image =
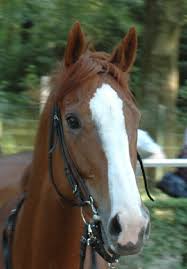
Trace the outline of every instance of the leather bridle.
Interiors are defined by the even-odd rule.
[[[83,269],[87,246],[89,246],[101,256],[104,260],[110,264],[110,267],[117,262],[119,256],[111,251],[106,250],[101,231],[102,227],[96,204],[87,187],[84,180],[81,176],[71,156],[66,143],[60,109],[58,105],[55,104],[52,111],[50,127],[49,138],[49,150],[48,154],[49,160],[49,177],[52,184],[59,198],[62,203],[66,203],[72,206],[76,206],[81,208],[81,215],[83,219],[84,223],[84,229],[83,234],[81,238],[80,249],[80,269]],[[17,218],[20,209],[25,199],[25,196],[20,199],[16,209],[12,210],[3,233],[3,247],[5,262],[5,269],[13,269],[12,266],[11,247]],[[74,195],[75,199],[73,200],[68,199],[59,189],[56,183],[54,178],[53,167],[53,154],[57,146],[59,143],[62,158],[64,163],[64,171],[67,179]],[[137,154],[138,161],[139,161],[143,176],[146,191],[149,198],[153,200],[149,192],[147,184],[147,180],[145,174],[143,164],[141,158],[139,154]],[[87,222],[84,216],[83,211],[83,207],[90,207],[92,215],[91,220]]]
[[[83,234],[81,238],[80,251],[80,269],[83,269],[85,256],[86,252],[86,248],[89,244],[100,256],[110,264],[115,262],[120,257],[113,253],[109,253],[105,248],[101,232],[101,224],[100,219],[97,208],[95,202],[88,189],[75,164],[70,155],[65,139],[62,119],[59,106],[55,104],[53,109],[50,129],[49,144],[49,169],[50,179],[61,201],[69,204],[73,206],[77,206],[81,208],[81,215],[83,219],[84,223],[84,229]],[[75,197],[75,201],[70,200],[62,194],[58,188],[55,182],[53,172],[53,153],[57,144],[57,140],[59,143],[61,153],[64,163],[64,168],[65,174],[73,193]],[[86,221],[83,214],[83,207],[89,206],[91,210],[92,216],[90,223]]]

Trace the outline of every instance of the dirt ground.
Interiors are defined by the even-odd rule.
[[[1,156],[0,159],[0,207],[10,199],[15,194],[19,191],[20,184],[20,180],[23,173],[28,164],[31,162],[32,156],[32,152],[24,152],[20,153],[8,156]]]

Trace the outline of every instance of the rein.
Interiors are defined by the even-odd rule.
[[[10,214],[6,222],[5,227],[3,231],[2,242],[3,248],[3,252],[5,265],[5,269],[12,269],[12,248],[13,237],[16,226],[16,222],[18,215],[19,212],[25,200],[25,195],[23,195],[18,202],[16,208],[12,210],[11,210]]]
[[[52,111],[51,122],[49,137],[49,170],[50,180],[57,194],[61,201],[66,203],[72,206],[76,206],[81,208],[81,216],[84,223],[84,227],[83,234],[80,241],[80,269],[84,269],[84,264],[86,253],[87,246],[89,246],[101,256],[108,263],[110,268],[115,268],[117,262],[120,256],[116,254],[111,251],[106,250],[104,242],[102,238],[102,231],[101,233],[102,226],[98,212],[95,202],[88,189],[86,185],[84,180],[79,173],[77,168],[71,157],[66,143],[61,115],[59,107],[56,103]],[[3,232],[3,248],[5,263],[5,269],[13,269],[12,265],[11,248],[14,233],[18,214],[22,206],[26,196],[23,196],[18,203],[16,208],[12,211],[8,218],[5,228]],[[64,162],[64,168],[65,174],[73,193],[75,197],[75,201],[69,199],[59,190],[54,178],[53,167],[53,154],[56,148],[58,142],[60,146],[61,155]],[[153,199],[149,193],[147,181],[142,161],[140,156],[137,152],[137,157],[141,168],[146,192],[149,198],[153,201]],[[83,212],[83,208],[86,206],[91,208],[92,214],[92,218],[90,222],[87,222],[85,218]]]

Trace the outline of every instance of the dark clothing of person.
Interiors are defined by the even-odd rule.
[[[165,174],[160,182],[158,182],[157,187],[165,193],[173,197],[182,197],[187,198],[187,168],[185,167],[183,168],[179,168],[175,171],[172,173],[173,172],[169,172]],[[182,151],[179,156],[179,158],[187,158],[187,145],[185,145]]]
[[[179,176],[187,183],[187,167],[183,167],[185,168],[178,168],[175,173],[175,174]],[[179,158],[183,158],[187,159],[187,144],[183,149],[179,156]]]

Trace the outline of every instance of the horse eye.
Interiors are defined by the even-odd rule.
[[[74,115],[68,115],[66,118],[67,123],[69,127],[69,128],[74,129],[79,129],[81,126],[80,120]]]

